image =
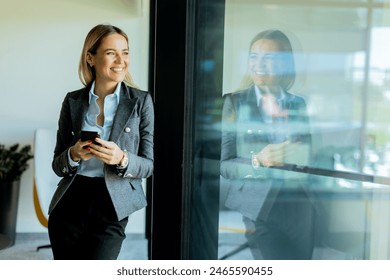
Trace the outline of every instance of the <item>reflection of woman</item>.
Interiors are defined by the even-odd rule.
[[[153,132],[154,114],[151,96],[147,93],[130,86],[132,82],[128,72],[129,62],[128,36],[117,27],[109,25],[98,25],[89,32],[85,41],[80,61],[79,74],[85,87],[67,94],[62,105],[53,162],[53,169],[58,176],[63,177],[59,184],[50,206],[49,235],[55,259],[116,259],[120,251],[129,215],[146,206],[146,201],[140,179],[150,176],[153,170]],[[81,130],[94,131],[100,133],[100,138],[80,141]]]
[[[304,99],[288,92],[295,79],[294,61],[291,44],[285,34],[277,30],[267,30],[255,36],[250,45],[248,68],[248,77],[243,81],[247,83],[244,89],[225,95],[223,111],[223,126],[221,160],[221,175],[229,180],[229,189],[225,205],[242,213],[247,230],[246,235],[251,251],[255,259],[310,259],[313,247],[313,221],[314,213],[310,194],[307,190],[307,179],[304,175],[283,169],[288,164],[307,164],[310,146],[309,124]]]

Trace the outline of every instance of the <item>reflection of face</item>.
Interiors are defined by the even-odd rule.
[[[279,46],[275,41],[267,39],[260,39],[252,45],[250,50],[248,66],[251,77],[254,83],[259,87],[272,86],[278,85],[278,74],[280,75],[281,71],[282,63],[280,59],[277,58],[281,56],[281,50]]]
[[[96,84],[103,84],[111,88],[115,87],[117,83],[123,81],[124,78],[128,70],[129,58],[129,53],[127,40],[122,35],[118,34],[111,34],[104,38],[101,43],[97,50],[95,55],[89,54],[88,58],[88,62],[94,66],[96,74]]]

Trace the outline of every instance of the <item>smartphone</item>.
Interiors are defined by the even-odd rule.
[[[80,131],[81,141],[86,141],[90,140],[93,141],[93,144],[99,145],[101,145],[93,140],[96,138],[100,138],[100,134],[99,136],[98,132],[92,131]],[[83,148],[85,149],[89,146],[85,146]]]

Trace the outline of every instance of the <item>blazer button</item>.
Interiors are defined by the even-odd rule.
[[[128,133],[132,130],[128,127],[126,127],[125,130],[126,133]]]

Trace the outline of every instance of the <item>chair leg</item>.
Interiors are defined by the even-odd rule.
[[[221,257],[220,260],[224,260],[238,253],[247,248],[249,248],[249,246],[248,242],[247,242],[243,243],[243,244],[239,246],[235,249]]]
[[[47,248],[51,248],[51,246],[49,243],[48,245],[44,245],[38,246],[36,250],[37,252],[41,249]]]

